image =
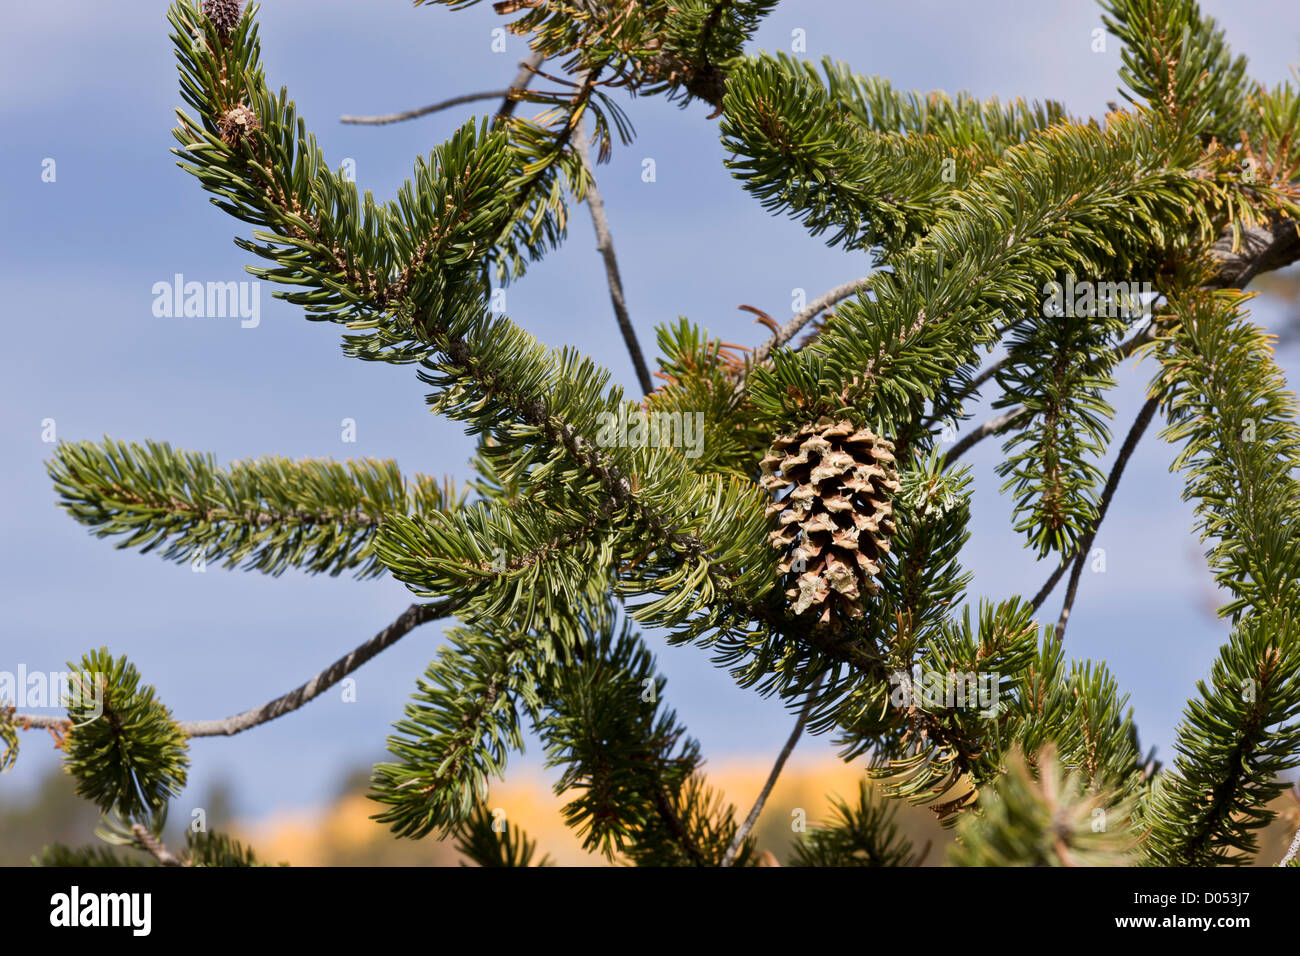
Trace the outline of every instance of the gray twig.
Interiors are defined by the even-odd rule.
[[[542,54],[536,52],[520,63],[520,70],[508,89],[485,91],[459,95],[418,108],[394,113],[368,116],[346,115],[340,117],[340,122],[353,125],[386,125],[415,119],[456,106],[487,99],[503,98],[503,102],[496,114],[495,119],[497,123],[513,114],[517,104],[544,58]]]
[[[223,719],[180,723],[180,728],[188,737],[230,736],[275,719],[298,709],[357,669],[418,626],[454,612],[458,606],[455,600],[449,599],[438,603],[412,605],[395,620],[371,639],[337,661],[298,688],[259,707]],[[14,714],[13,723],[21,729],[47,729],[66,731],[71,726],[68,718]]]
[[[868,283],[868,278],[859,278],[836,287],[809,303],[765,342],[755,349],[746,366],[738,377],[734,393],[739,394],[743,392],[749,374],[753,368],[765,363],[773,350],[791,340],[803,327],[820,313],[829,307],[864,289]]]
[[[170,852],[162,841],[155,837],[153,833],[140,823],[135,823],[132,827],[132,833],[140,844],[163,866],[183,866],[182,861]]]
[[[520,99],[520,95],[526,90],[545,57],[541,52],[534,52],[525,60],[520,62],[518,71],[496,115],[494,123],[498,125],[513,114]]]
[[[1126,465],[1152,418],[1158,403],[1157,397],[1150,397],[1144,404],[1129,431],[1121,448],[1103,491],[1098,513],[1085,539],[1081,542],[1071,575],[1066,597],[1057,626],[1056,633],[1058,638],[1063,635],[1076,595],[1082,568],[1111,502]]]
[[[756,822],[787,760],[802,735],[825,675],[819,677],[811,689],[794,728],[779,754],[762,789],[748,815],[736,832],[721,862],[722,867],[731,867],[746,838]]]
[[[185,723],[180,726],[189,737],[233,735],[297,710],[354,671],[418,626],[445,615],[451,610],[452,601],[431,604],[413,604],[394,621],[368,641],[341,658],[298,688],[262,706],[223,719]]]
[[[1071,559],[1067,559],[1059,564],[1057,568],[1036,594],[1031,603],[1031,610],[1035,614],[1054,589],[1064,572],[1071,564]]]
[[[1212,287],[1242,289],[1258,275],[1280,269],[1300,259],[1300,222],[1278,215],[1267,224],[1244,228],[1236,235],[1230,226],[1224,230],[1211,250],[1211,254],[1217,265]]]
[[[597,188],[587,142],[585,117],[580,117],[574,142],[587,178],[586,202],[590,212],[597,239],[597,249],[601,253],[605,268],[611,301],[619,328],[630,356],[640,385],[646,395],[654,390],[653,382],[628,312],[618,264],[602,198]]]
[[[979,441],[995,433],[1027,411],[1026,406],[1020,405],[1006,413],[992,418],[958,441],[946,456],[946,464],[953,463]],[[1143,329],[1115,348],[1115,353],[1118,359],[1126,358],[1142,345],[1154,339],[1154,323],[1149,323]],[[980,374],[973,382],[968,394],[994,374],[1008,360],[1004,358]],[[1059,571],[1049,583],[1053,587],[1059,576]],[[1042,597],[1047,596],[1041,592]]]
[[[386,125],[416,119],[452,107],[481,100],[506,97],[508,102],[512,95],[512,89],[485,91],[460,95],[419,108],[395,113],[368,116],[344,115],[339,118],[341,123],[355,125]]]
[[[1026,414],[1028,410],[1025,406],[1021,405],[1003,414],[993,417],[957,442],[945,457],[945,464],[950,465],[962,456],[973,446],[984,438],[996,433],[1009,424]]]

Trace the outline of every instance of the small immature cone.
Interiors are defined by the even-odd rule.
[[[768,517],[777,516],[779,528],[769,535],[770,544],[784,555],[777,568],[786,576],[787,596],[796,615],[812,609],[819,613],[819,623],[862,617],[864,596],[878,593],[879,587],[874,578],[880,571],[894,531],[891,498],[900,489],[892,443],[847,421],[824,417],[790,434],[778,436],[762,461],[761,485],[779,496],[768,508]]]
[[[202,7],[203,13],[214,25],[222,37],[229,35],[236,27],[241,17],[240,0],[203,0]]]
[[[252,132],[260,128],[260,124],[255,113],[246,106],[241,104],[234,107],[223,116],[220,122],[221,139],[231,146],[242,145],[247,143]]]

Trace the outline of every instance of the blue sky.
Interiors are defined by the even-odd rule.
[[[396,458],[406,470],[466,477],[471,445],[455,425],[430,415],[413,370],[346,359],[335,326],[310,323],[263,288],[261,324],[242,329],[237,319],[155,318],[151,288],[178,273],[199,281],[240,280],[249,258],[230,241],[243,226],[215,209],[168,152],[179,97],[163,2],[50,1],[9,8],[0,42],[0,287],[10,342],[0,357],[0,534],[0,670],[54,670],[94,646],[128,654],[181,720],[225,716],[279,696],[380,629],[412,600],[398,583],[191,569],[97,541],[57,509],[44,467],[43,419],[54,419],[60,439],[159,439],[229,460],[262,455]],[[598,171],[633,319],[648,350],[655,325],[685,314],[730,341],[758,343],[763,335],[740,303],[787,315],[795,288],[812,297],[866,271],[864,257],[826,248],[793,223],[771,218],[729,178],[710,110],[649,100],[626,103],[639,136]],[[397,127],[342,127],[339,114],[386,112],[507,83],[526,47],[512,36],[503,55],[491,52],[491,30],[502,23],[487,4],[457,13],[400,0],[275,0],[260,14],[268,80],[287,86],[333,164],[353,158],[360,186],[390,197],[414,162],[473,113],[474,105]],[[1118,44],[1090,51],[1100,9],[1090,2],[855,4],[807,0],[782,6],[761,29],[755,48],[788,50],[793,29],[805,31],[809,59],[829,54],[902,87],[1062,100],[1075,114],[1100,115],[1117,95]],[[1167,472],[1175,450],[1149,434],[1131,465],[1096,545],[1107,550],[1107,573],[1085,573],[1067,640],[1068,654],[1106,660],[1133,701],[1143,741],[1167,758],[1179,712],[1224,636],[1179,477]],[[194,741],[192,781],[176,813],[219,777],[234,781],[239,808],[252,815],[329,800],[341,772],[382,756],[384,738],[441,637],[437,625],[413,633],[357,673],[357,702],[344,704],[334,692],[286,718],[234,738]],[[614,324],[586,209],[575,207],[569,241],[508,290],[508,314],[549,345],[577,345],[634,388],[634,377]],[[672,704],[711,759],[775,753],[792,722],[779,704],[739,689],[698,650],[655,641]],[[1047,574],[1021,546],[993,470],[998,448],[987,441],[968,458],[976,473],[973,536],[963,562],[977,573],[971,595],[1033,594]],[[1277,83],[1300,56],[1300,9],[1288,2],[1206,3],[1261,81]],[[57,757],[44,736],[26,734],[18,767],[0,779],[0,800],[25,792]],[[1115,431],[1127,429],[1152,370],[1124,365]],[[804,741],[801,754],[830,751],[826,737]],[[357,442],[341,442],[342,419],[357,421]],[[56,182],[40,179],[45,158],[56,160]],[[1262,301],[1255,318],[1269,325],[1279,316]],[[656,182],[640,178],[644,158],[655,159]],[[1280,355],[1294,376],[1295,354]],[[522,762],[541,761],[535,744]]]

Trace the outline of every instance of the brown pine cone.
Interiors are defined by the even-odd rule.
[[[790,434],[777,437],[762,462],[761,486],[776,493],[789,489],[767,508],[768,517],[779,515],[779,529],[770,533],[769,542],[784,555],[778,567],[785,576],[788,597],[796,614],[819,610],[819,623],[858,618],[863,614],[862,596],[878,594],[877,576],[895,530],[891,499],[900,488],[892,443],[847,421],[824,417]]]

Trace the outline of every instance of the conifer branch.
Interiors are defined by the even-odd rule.
[[[161,547],[163,558],[181,563],[203,559],[278,575],[290,567],[336,575],[351,569],[362,579],[384,573],[372,549],[380,523],[390,517],[458,507],[459,499],[450,482],[438,483],[422,475],[404,476],[392,460],[291,460],[273,457],[240,461],[219,468],[211,456],[175,449],[167,443],[147,442],[144,446],[107,439],[103,442],[61,442],[47,468],[66,511],[100,537],[118,537],[118,548],[139,548],[144,554]]]
[[[543,687],[546,713],[537,726],[547,746],[548,765],[566,767],[554,790],[573,797],[563,810],[566,822],[583,836],[586,849],[598,849],[611,859],[620,851],[641,865],[714,866],[723,858],[735,827],[730,806],[723,807],[703,783],[699,745],[688,736],[662,701],[665,683],[643,641],[626,626],[614,628],[612,614],[589,633],[579,660],[553,672]],[[741,839],[746,860],[752,847]]]
[[[696,867],[705,867],[709,862],[703,851],[691,834],[662,784],[657,782],[652,788],[652,803],[670,839],[681,850],[689,864]]]
[[[186,736],[152,686],[143,684],[138,670],[125,655],[114,659],[104,647],[84,655],[77,663],[69,662],[69,679],[64,704],[70,726],[59,745],[64,754],[64,769],[77,779],[76,793],[96,803],[101,810],[125,821],[152,823],[164,814],[169,801],[179,795],[186,785],[190,761]]]
[[[1173,168],[1177,163],[1193,162],[1186,144],[1131,117],[1102,130],[1062,124],[1007,150],[1003,160],[983,172],[945,206],[925,236],[893,261],[894,271],[873,273],[868,292],[842,307],[812,353],[797,353],[772,371],[762,370],[751,389],[755,406],[783,421],[801,421],[825,407],[873,407],[873,413],[902,421],[912,416],[915,397],[928,397],[935,380],[957,374],[989,340],[1002,315],[1022,314],[1042,283],[1065,267],[1081,274],[1106,274],[1115,270],[1145,271],[1152,255],[1146,229],[1170,236],[1168,222],[1184,223],[1205,202],[1208,185]],[[1135,220],[1115,218],[1114,209],[1136,210],[1137,196],[1145,207]],[[1066,262],[1047,269],[1041,256],[1065,256]],[[1081,244],[1071,223],[1078,223],[1090,236]],[[1178,232],[1170,237],[1175,244],[1191,241]],[[1070,243],[1062,242],[1061,230],[1070,231]]]
[[[703,540],[676,527],[676,521],[636,493],[634,480],[589,438],[551,409],[546,399],[539,396],[521,401],[508,382],[480,373],[478,357],[471,353],[468,340],[451,338],[446,351],[456,366],[482,378],[483,391],[540,433],[552,447],[564,450],[589,478],[598,483],[614,509],[626,510],[637,520],[649,528],[655,541],[662,541],[687,557],[705,558],[711,549]],[[710,563],[708,575],[716,581],[721,591],[730,591],[725,576]]]
[[[518,176],[509,184],[514,194],[510,197],[507,222],[495,244],[503,253],[502,270],[508,265],[504,258],[514,258],[516,274],[523,270],[517,249],[521,245],[537,257],[537,233],[549,223],[553,243],[563,234],[563,200],[555,179],[564,159],[577,151],[570,150],[574,133],[595,95],[601,73],[609,65],[605,60],[592,65],[575,84],[572,96],[556,95],[554,106],[559,115],[549,131],[525,123],[519,130],[514,148],[520,163]],[[597,110],[597,135],[601,138],[600,161],[607,159],[609,131],[603,116]],[[503,128],[506,120],[498,120],[497,127]]]
[[[1131,102],[1139,98],[1173,124],[1209,140],[1216,136],[1226,141],[1247,127],[1249,101],[1246,57],[1232,55],[1223,32],[1212,18],[1203,15],[1194,0],[1102,0],[1103,22],[1108,30],[1122,41],[1123,78],[1132,90],[1120,91]]]
[[[985,601],[980,603],[978,624],[973,624],[968,608],[959,621],[945,620],[928,634],[933,645],[915,660],[904,659],[893,661],[888,688],[877,689],[877,699],[883,697],[890,704],[887,722],[876,731],[871,775],[886,779],[886,794],[930,802],[930,809],[942,819],[966,809],[974,802],[981,787],[1001,773],[1000,754],[987,737],[987,720],[975,706],[949,708],[947,700],[927,700],[926,690],[910,677],[911,665],[918,664],[923,672],[946,673],[985,670],[999,675],[1005,691],[1019,696],[1030,677],[1037,649],[1038,628],[1019,598],[994,606]],[[866,734],[853,752],[866,749],[870,736]],[[903,692],[901,703],[894,695]]]
[[[1128,826],[1135,801],[1095,790],[1083,774],[1064,765],[1053,744],[1048,744],[1033,756],[1015,750],[1009,755],[1007,772],[979,797],[981,813],[968,815],[957,825],[958,840],[950,848],[949,861],[958,866],[1131,866],[1135,841]],[[1099,831],[1095,825],[1099,811],[1108,824]]]
[[[1104,125],[1069,118],[1059,106],[911,94],[833,63],[743,54],[772,0],[675,0],[670,4],[509,1],[498,6],[533,49],[511,87],[360,122],[394,122],[501,95],[497,116],[466,124],[422,161],[392,202],[376,202],[328,164],[287,95],[267,89],[254,16],[228,0],[175,0],[170,16],[182,76],[178,155],[218,206],[254,229],[241,247],[269,261],[259,274],[312,317],[342,324],[347,355],[420,367],[432,407],[480,438],[481,501],[467,508],[423,478],[410,487],[393,467],[264,462],[218,468],[209,460],[119,445],[61,447],[51,468],[67,510],[98,533],[179,559],[196,551],[264,571],[387,571],[429,598],[294,692],[226,720],[178,724],[125,659],[88,655],[87,668],[108,672],[103,715],[68,705],[68,720],[0,714],[5,763],[20,727],[46,726],[64,746],[81,794],[143,822],[184,787],[188,737],[235,733],[300,708],[437,610],[467,618],[423,675],[374,777],[381,818],[401,834],[454,833],[487,865],[527,865],[536,849],[520,832],[499,840],[486,815],[487,780],[522,743],[521,712],[531,718],[581,794],[564,811],[592,845],[644,865],[746,865],[756,824],[800,732],[838,730],[846,756],[867,755],[890,791],[949,815],[981,802],[963,830],[964,863],[1128,863],[1133,832],[1147,829],[1146,859],[1167,865],[1241,861],[1300,745],[1300,546],[1296,407],[1259,331],[1238,320],[1228,295],[1208,295],[1299,258],[1295,89],[1255,87],[1194,0],[1105,0],[1137,110],[1111,113]],[[576,350],[550,351],[486,305],[492,269],[511,279],[565,237],[571,197],[587,197],[615,313],[644,392],[652,383],[631,323],[586,134],[607,158],[614,129],[629,143],[631,127],[609,93],[712,102],[736,178],[766,206],[875,256],[875,272],[816,299],[749,356],[684,321],[660,333],[666,387],[637,404]],[[1175,439],[1216,579],[1229,590],[1234,631],[1180,725],[1175,766],[1159,773],[1142,762],[1126,700],[1102,665],[1064,662],[1061,641],[1088,553],[1157,399],[1146,402],[1094,504],[1109,432],[1112,344],[1129,325],[1090,313],[1056,325],[1037,316],[1042,282],[1066,275],[1158,280],[1169,314],[1116,351],[1160,337],[1158,395]],[[901,479],[873,592],[843,621],[794,614],[755,471],[761,449],[829,415],[892,439]],[[613,596],[649,596],[627,614],[709,648],[742,686],[804,702],[797,724],[744,822],[703,783],[697,746],[643,688],[659,686],[651,659],[604,624]],[[1069,555],[1032,602],[968,603],[958,556],[969,535],[968,468],[950,469],[977,441],[1025,424],[1005,445],[1020,524],[1039,548]],[[865,792],[799,858],[819,863],[910,858]],[[612,433],[609,418],[691,410],[708,419],[694,454]],[[985,712],[921,697],[912,668],[935,674],[994,673],[1002,696]],[[995,376],[1004,390],[994,418],[942,455],[931,429]],[[1068,568],[1073,568],[1060,623],[1041,643],[1034,615]],[[1140,796],[1138,824],[1093,835],[1087,816]],[[1010,333],[1008,356],[979,371],[978,356]],[[798,333],[834,305],[834,318],[796,347]],[[514,115],[520,100],[551,107],[532,121]],[[1241,174],[1242,158],[1261,163],[1261,181]],[[244,857],[222,843],[212,860]],[[556,89],[527,91],[536,76]]]
[[[483,323],[479,283],[455,258],[482,244],[496,248],[510,239],[571,137],[595,89],[603,63],[592,63],[571,97],[564,98],[562,120],[544,136],[543,163],[531,163],[516,177],[509,169],[517,154],[501,150],[502,134],[476,135],[468,125],[442,149],[437,167],[441,180],[423,166],[416,191],[406,190],[399,207],[411,222],[397,222],[380,206],[369,211],[378,237],[364,236],[364,243],[378,246],[374,258],[397,261],[397,271],[367,272],[357,267],[357,249],[346,249],[332,233],[361,227],[355,205],[339,197],[348,215],[337,225],[326,214],[310,179],[297,192],[287,191],[258,160],[265,160],[281,137],[299,141],[310,163],[320,164],[319,149],[306,142],[289,105],[269,97],[257,72],[252,90],[235,92],[254,98],[263,130],[238,153],[202,150],[186,155],[190,169],[214,192],[235,198],[229,179],[238,179],[238,199],[258,211],[253,220],[282,238],[283,245],[248,246],[283,265],[266,277],[296,285],[317,284],[321,291],[285,296],[359,327],[377,327],[376,335],[351,338],[349,346],[358,356],[410,362],[441,352],[459,390],[480,375],[479,394],[494,399],[494,426],[511,416],[538,430],[549,449],[563,448],[620,508],[629,508],[657,540],[691,565],[703,563],[715,594],[747,593],[707,556],[711,547],[678,526],[682,518],[666,515],[633,493],[634,481],[552,404],[553,397],[536,387],[542,364],[524,363],[502,353],[501,341],[469,341],[465,332],[509,335],[510,323]],[[213,48],[195,39],[187,22],[198,14],[179,6],[172,11],[184,70],[194,85],[211,86]],[[215,105],[233,94],[225,88],[204,91],[210,99],[191,98],[213,125]],[[341,190],[356,195],[355,187],[320,169],[314,182],[328,195]],[[198,145],[204,138],[192,123],[176,134],[185,145]],[[246,56],[257,59],[257,44],[247,41]],[[580,399],[590,406],[592,395],[585,388]],[[430,213],[436,218],[425,223],[416,218]],[[682,502],[682,517],[695,511]]]
[[[898,801],[881,797],[867,780],[859,780],[857,803],[853,805],[837,797],[833,798],[834,817],[831,823],[814,827],[795,846],[795,857],[788,865],[803,867],[813,866],[914,867],[922,865],[932,846],[930,840],[920,853],[915,852],[912,841],[901,833],[895,818],[899,808]]]
[[[535,681],[575,639],[565,620],[556,618],[546,631],[533,631],[491,619],[477,620],[474,625],[451,629],[437,657],[430,662],[388,740],[388,750],[398,760],[375,765],[369,797],[387,807],[374,817],[399,835],[420,838],[435,830],[462,827],[487,797],[489,775],[502,776],[508,751],[522,749],[519,710],[536,714],[540,705]]]
[[[1158,351],[1164,368],[1158,386],[1169,423],[1163,437],[1185,443],[1173,466],[1188,473],[1187,497],[1195,499],[1199,531],[1216,542],[1207,555],[1217,582],[1234,595],[1220,612],[1236,625],[1213,665],[1209,681],[1198,682],[1198,697],[1189,701],[1177,734],[1175,764],[1152,795],[1146,815],[1153,825],[1145,853],[1157,865],[1236,864],[1258,846],[1254,833],[1275,815],[1267,805],[1285,786],[1279,782],[1296,763],[1300,740],[1300,661],[1294,610],[1300,603],[1300,522],[1295,468],[1300,459],[1300,428],[1295,424],[1296,400],[1273,358],[1269,337],[1240,317],[1241,292],[1193,289],[1171,299],[1170,311],[1179,318]]]
[[[554,865],[546,854],[534,864],[536,841],[529,839],[526,833],[514,823],[507,821],[504,830],[499,829],[498,821],[485,803],[476,804],[472,814],[464,821],[452,829],[457,850],[481,867],[546,867]]]

